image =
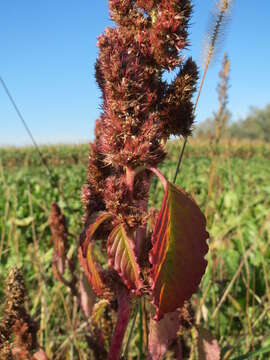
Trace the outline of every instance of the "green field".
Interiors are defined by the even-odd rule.
[[[199,293],[193,297],[192,301],[198,323],[210,331],[219,343],[223,354],[229,354],[228,359],[240,358],[240,355],[249,354],[250,359],[269,359],[270,355],[270,172],[270,148],[263,144],[256,145],[240,144],[220,147],[213,179],[213,185],[209,192],[209,174],[211,161],[207,144],[195,143],[188,147],[177,183],[194,197],[203,210],[208,207],[208,230],[211,236],[208,268]],[[39,341],[53,359],[78,359],[77,346],[84,346],[80,329],[76,328],[79,314],[71,296],[64,287],[54,280],[51,269],[52,246],[48,224],[50,205],[53,201],[57,201],[68,219],[69,229],[69,241],[75,250],[81,228],[82,207],[80,197],[80,191],[85,179],[85,165],[87,161],[87,145],[70,146],[47,147],[42,149],[53,174],[50,178],[33,149],[0,149],[0,258],[0,304],[3,296],[3,283],[9,267],[15,265],[22,266],[28,290],[28,305],[30,313],[36,318],[40,326]],[[170,145],[168,158],[161,168],[170,180],[172,180],[177,159],[177,145]],[[151,206],[157,206],[161,203],[163,192],[161,185],[154,180],[151,190]],[[137,351],[135,334],[131,353],[136,359]]]

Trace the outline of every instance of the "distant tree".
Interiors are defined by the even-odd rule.
[[[252,106],[246,118],[233,122],[227,127],[226,134],[227,137],[242,139],[260,140],[270,142],[270,103],[265,108],[259,109]],[[195,131],[195,136],[201,138],[208,138],[212,136],[215,132],[215,118],[208,118],[198,125]]]
[[[210,117],[208,118],[196,125],[194,131],[194,136],[198,138],[208,138],[213,136],[215,132],[215,119]]]
[[[249,113],[246,118],[232,124],[229,129],[229,136],[242,139],[244,138],[256,140],[263,140],[270,143],[270,103],[264,109],[260,109],[252,107]]]

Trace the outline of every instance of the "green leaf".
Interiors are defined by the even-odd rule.
[[[30,225],[33,221],[33,217],[29,216],[30,217],[27,217],[23,219],[13,219],[13,223],[17,226],[22,227],[26,227]]]
[[[270,352],[270,346],[267,346],[267,347],[260,349],[256,351],[250,352],[246,354],[233,358],[232,360],[238,360],[253,359],[258,356],[265,354],[269,354]]]

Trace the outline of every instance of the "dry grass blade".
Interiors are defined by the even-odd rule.
[[[62,289],[59,289],[59,293],[63,304],[66,316],[68,328],[69,328],[69,333],[73,334],[72,335],[73,342],[78,353],[79,358],[80,360],[84,360],[84,357],[82,353],[77,339],[76,332],[73,327],[72,320],[69,313],[69,309],[65,298],[61,290]]]
[[[212,319],[215,319],[223,303],[224,303],[234,284],[240,275],[243,268],[246,263],[248,257],[252,252],[257,245],[258,245],[256,240],[243,254],[242,259],[238,267],[238,268],[230,282],[218,304],[216,307],[214,313],[213,311]],[[259,230],[258,237],[259,238],[260,238],[267,225],[269,221],[269,217],[270,216],[266,217],[263,224]],[[266,295],[267,297],[267,293],[266,291]],[[246,288],[249,289],[249,287]]]
[[[212,316],[213,320],[216,317],[222,305],[226,299],[232,288],[235,282],[241,273],[243,267],[245,263],[245,258],[252,249],[254,246],[250,247],[243,256],[242,261],[241,261],[237,270],[230,282],[224,293],[217,306]]]
[[[216,158],[218,154],[218,149],[222,136],[225,132],[227,122],[229,118],[229,113],[227,109],[228,97],[229,78],[230,68],[230,62],[227,55],[225,54],[223,59],[222,68],[219,74],[220,82],[218,86],[218,91],[219,107],[218,112],[214,115],[215,125],[215,135],[210,138],[211,158],[211,162],[209,174],[208,192],[207,197],[205,209],[205,214],[206,218],[208,217],[209,207],[209,203],[213,189],[215,177],[216,169]]]
[[[215,48],[219,39],[222,35],[224,33],[224,29],[223,25],[225,21],[227,13],[229,14],[233,0],[220,0],[217,8],[218,10],[215,16],[214,24],[215,24],[210,35],[210,40],[208,46],[205,64],[203,73],[199,88],[195,102],[193,110],[193,114],[195,114],[198,103],[204,84],[207,72],[215,51]],[[185,149],[187,143],[188,137],[184,137],[184,143],[182,149],[180,153],[178,162],[174,178],[174,184],[176,181],[177,177],[180,170],[182,160]]]

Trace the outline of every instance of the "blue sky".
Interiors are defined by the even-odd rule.
[[[7,84],[36,139],[40,143],[70,142],[75,143],[92,140],[95,120],[99,115],[100,93],[94,80],[94,65],[97,54],[96,38],[110,23],[106,0],[45,0],[1,0],[0,5],[0,74]],[[229,96],[229,106],[235,120],[246,115],[251,106],[263,107],[270,102],[270,73],[269,69],[270,55],[269,39],[270,35],[269,24],[270,0],[253,1],[235,0],[232,16],[220,51],[209,71],[197,111],[197,121],[201,121],[210,116],[217,109],[216,90],[218,73],[224,51],[228,53],[232,65]],[[22,145],[31,143],[25,131],[1,86],[0,87],[0,145]],[[209,23],[209,13],[215,6],[215,0],[195,0],[190,35],[191,46],[185,54],[190,55],[201,65],[203,39]]]

